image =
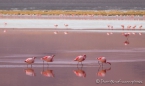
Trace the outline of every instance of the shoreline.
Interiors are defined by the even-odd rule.
[[[0,14],[2,15],[2,14],[6,15],[4,14],[9,15],[104,15],[108,16],[119,15],[145,15],[145,10],[0,10]]]

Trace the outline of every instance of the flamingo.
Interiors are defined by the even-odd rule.
[[[122,35],[126,36],[124,37],[129,37],[130,34],[128,33],[123,33]]]
[[[113,30],[113,26],[109,25],[108,24],[108,29]],[[107,35],[114,34],[111,32],[109,33],[107,33]]]
[[[28,63],[27,64],[31,64],[31,68],[32,67],[32,63],[34,63],[36,57],[32,57],[34,58],[27,58],[24,62]],[[27,65],[27,66],[28,66],[29,65]]]
[[[110,25],[108,25],[108,29],[110,29]],[[110,35],[109,31],[108,33],[107,31],[107,35]]]
[[[121,25],[121,26],[124,31],[125,26],[123,25]]]
[[[142,25],[138,28],[141,30],[143,26]],[[142,35],[142,33],[139,33],[139,35]]]
[[[57,24],[54,25],[57,29],[58,25]]]
[[[111,26],[111,30],[113,30],[113,26]],[[113,34],[112,31],[111,34]]]
[[[74,61],[78,61],[78,62],[77,66],[78,65],[80,61],[82,65],[82,60],[83,62],[86,58],[86,55],[84,54],[85,55],[80,55],[75,58]]]
[[[134,30],[135,30],[136,26],[136,25],[132,27],[133,29]],[[135,35],[134,31],[133,33],[131,33]]]
[[[131,26],[127,26],[127,29],[130,30]],[[128,34],[130,34],[129,31]]]
[[[103,67],[103,63],[107,64],[111,65],[111,63],[106,61],[106,58],[104,57],[98,57],[97,59],[99,64],[101,64],[99,62],[101,62],[102,64]]]
[[[5,21],[4,25],[6,26],[7,24]]]
[[[64,24],[65,27],[68,27],[68,24]]]
[[[53,62],[53,59],[55,55],[51,55],[53,56],[45,56],[40,59],[44,61],[42,62],[46,61],[47,62]]]
[[[35,72],[32,68],[29,68],[25,69],[25,71],[26,75],[31,76],[36,76]]]

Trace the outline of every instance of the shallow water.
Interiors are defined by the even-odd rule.
[[[0,85],[5,86],[10,86],[8,85],[15,86],[20,86],[18,85],[25,86],[34,86],[32,85],[39,86],[49,86],[47,85],[54,86],[68,86],[66,85],[73,86],[86,86],[90,85],[95,86],[97,85],[101,86],[112,86],[112,85],[116,86],[120,86],[124,85],[127,86],[131,86],[134,84],[129,83],[123,84],[124,83],[114,84],[109,83],[101,82],[98,84],[96,82],[97,79],[107,81],[113,80],[116,81],[122,80],[120,81],[133,81],[135,80],[134,86],[144,86],[145,77],[144,72],[145,74],[144,62],[134,62],[128,63],[124,62],[122,63],[112,63],[112,66],[106,65],[102,68],[97,67],[81,67],[81,64],[77,69],[77,66],[71,67],[52,67],[52,65],[51,64],[49,68],[45,63],[44,68],[42,64],[40,67],[37,67],[27,68],[25,64],[25,67],[6,67],[0,68],[0,74],[1,80]],[[79,72],[81,74],[75,74],[75,72]],[[137,81],[143,82],[141,83],[137,83]],[[104,72],[105,71],[107,72]],[[49,76],[46,76],[47,75]]]
[[[121,79],[121,81],[141,81],[143,84],[134,84],[134,86],[143,86],[145,79],[144,73],[145,73],[144,63],[145,59],[145,42],[144,37],[145,39],[145,34],[139,35],[137,32],[135,35],[131,34],[128,38],[122,35],[122,33],[114,33],[107,36],[107,32],[103,32],[77,31],[70,30],[66,36],[64,33],[65,30],[59,30],[57,34],[52,33],[56,30],[7,30],[5,33],[1,28],[0,33],[0,77],[4,77],[1,80],[0,85],[5,86],[24,86],[28,85],[43,86],[68,86],[66,85],[73,86],[85,86],[92,85],[90,86],[100,85],[113,86],[109,83],[96,84],[96,79],[103,80],[109,81],[107,80],[113,80],[117,81]],[[108,61],[112,63],[112,65],[105,65],[105,63],[103,68],[100,68],[96,58],[100,56],[105,56]],[[80,63],[77,68],[77,63],[72,60],[77,56],[83,54],[87,54],[87,59],[83,63],[83,67]],[[48,65],[40,60],[40,58],[46,55],[51,55],[55,53],[54,61]],[[29,64],[28,69],[24,61],[27,57],[33,57],[34,56],[38,58],[36,60],[32,68]],[[127,86],[133,86],[129,83],[127,84],[118,84],[112,84],[118,86],[126,85]],[[78,72],[81,77],[79,77],[73,72]],[[50,77],[43,76],[47,75]],[[124,44],[127,43],[127,45]]]

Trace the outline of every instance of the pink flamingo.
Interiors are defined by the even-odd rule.
[[[113,30],[113,26],[111,26],[111,30]],[[113,34],[112,31],[111,34]]]
[[[25,69],[25,71],[26,75],[31,76],[36,76],[36,75],[33,69],[32,68],[29,68]]]
[[[54,25],[56,29],[58,26],[57,24]],[[58,31],[55,31],[54,34],[58,34]]]
[[[4,23],[5,27],[7,24],[8,23]]]
[[[112,26],[108,25],[108,29],[110,29],[110,27]],[[107,35],[110,35],[109,31],[108,33],[107,31]]]
[[[53,59],[55,55],[51,55],[53,56],[45,56],[40,59],[44,61],[42,62],[46,61],[47,62],[53,62]]]
[[[136,26],[136,25],[132,27],[133,29],[134,30],[135,30]],[[133,33],[131,33],[135,35],[134,31]]]
[[[127,39],[124,43],[124,45],[128,45],[129,43],[129,42],[128,38],[130,34],[129,33],[125,33],[123,34]]]
[[[113,26],[109,25],[108,24],[108,29],[113,30]],[[114,34],[111,32],[109,33],[108,31],[107,35]]]
[[[68,27],[68,24],[64,24],[65,27]]]
[[[129,37],[130,34],[128,33],[123,33],[122,35],[126,36],[124,37]]]
[[[101,62],[102,64],[103,67],[103,63],[107,64],[111,65],[111,63],[106,61],[106,58],[104,57],[98,57],[97,59],[99,64],[101,64],[99,62]]]
[[[32,63],[34,63],[36,57],[32,57],[34,58],[27,58],[24,62],[28,63],[27,64],[31,64],[31,68],[32,67]],[[29,65],[27,65],[27,66],[28,66]]]
[[[100,68],[100,66],[97,73],[97,76],[101,77],[105,77],[107,71],[111,70],[111,66],[109,69],[103,69],[102,67],[102,70],[99,70]]]
[[[125,26],[123,25],[121,25],[121,26],[124,31]]]
[[[131,27],[132,26],[127,26],[127,29],[130,29]]]
[[[58,25],[57,24],[54,25],[57,29]]]
[[[80,55],[75,58],[74,61],[78,61],[78,62],[77,66],[78,65],[80,61],[82,65],[82,60],[83,62],[86,58],[86,55],[84,54],[85,55]]]

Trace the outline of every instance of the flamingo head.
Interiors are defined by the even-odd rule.
[[[84,59],[86,59],[86,54],[82,55],[84,56]]]
[[[101,60],[101,57],[98,57],[97,60]]]

